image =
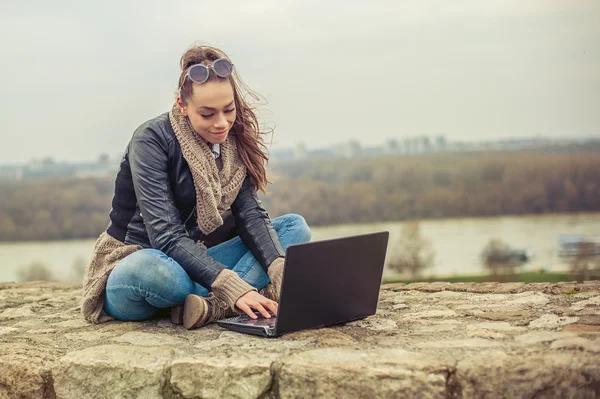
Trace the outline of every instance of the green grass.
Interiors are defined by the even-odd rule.
[[[486,275],[467,275],[425,278],[415,280],[391,277],[384,278],[384,283],[396,283],[400,282],[404,283],[419,282],[449,282],[453,283],[460,282],[523,282],[527,283],[544,282],[556,282],[571,281],[576,280],[566,272],[546,273],[530,272],[526,272],[513,275],[500,276]]]
[[[566,295],[574,295],[580,293],[580,291],[576,290],[571,290],[564,292],[561,294]]]

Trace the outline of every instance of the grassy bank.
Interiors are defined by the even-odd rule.
[[[501,276],[485,275],[467,275],[440,277],[434,277],[418,279],[414,280],[391,276],[384,278],[383,283],[396,283],[400,282],[404,283],[421,282],[437,282],[441,281],[454,283],[459,282],[523,282],[527,283],[544,282],[560,282],[565,281],[582,280],[573,277],[567,272],[544,273],[532,272],[525,272],[512,275]],[[594,279],[599,279],[599,276],[594,276]]]

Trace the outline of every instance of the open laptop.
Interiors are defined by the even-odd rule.
[[[276,337],[284,333],[326,326],[364,318],[375,314],[378,300],[389,236],[389,232],[374,233],[288,246],[286,254],[283,279],[277,316],[267,319],[257,312],[258,319],[252,319],[246,314],[218,321],[219,326],[235,331],[269,337]]]

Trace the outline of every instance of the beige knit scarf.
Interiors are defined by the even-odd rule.
[[[225,142],[220,145],[220,158],[223,166],[219,168],[212,152],[207,142],[193,130],[188,118],[182,114],[178,105],[174,104],[169,114],[169,119],[181,148],[183,156],[190,168],[196,192],[196,206],[198,227],[205,235],[212,232],[223,224],[222,214],[231,206],[239,191],[246,175],[246,168],[238,154],[235,137],[228,136]]]

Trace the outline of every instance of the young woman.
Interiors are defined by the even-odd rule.
[[[116,180],[108,228],[98,239],[84,277],[82,313],[86,320],[97,323],[113,319],[126,320],[143,320],[153,316],[162,308],[171,308],[171,320],[190,329],[243,312],[254,318],[256,310],[268,318],[277,313],[277,304],[283,269],[285,249],[288,245],[310,241],[310,230],[301,216],[289,214],[271,220],[257,196],[258,189],[264,192],[267,182],[265,164],[268,160],[253,109],[245,102],[242,84],[229,58],[220,50],[206,46],[193,46],[182,57],[178,96],[171,110],[144,123],[135,131],[122,160]]]

